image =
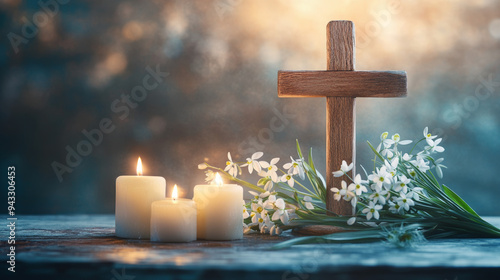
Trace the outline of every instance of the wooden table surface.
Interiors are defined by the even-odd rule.
[[[16,223],[16,273],[8,272],[7,255],[9,228],[5,226],[0,227],[2,251],[0,258],[2,264],[1,279],[105,279],[109,280],[176,279],[326,279],[438,279],[442,280],[483,279],[500,279],[500,239],[462,239],[429,241],[415,248],[399,249],[387,243],[352,244],[302,245],[280,251],[268,250],[272,245],[292,237],[289,233],[279,237],[256,234],[245,235],[244,239],[230,242],[198,241],[190,243],[152,243],[147,240],[133,240],[121,239],[114,236],[114,215],[46,215],[42,216],[18,216]],[[489,217],[488,221],[500,227],[500,217]],[[1,216],[7,225],[7,216]]]

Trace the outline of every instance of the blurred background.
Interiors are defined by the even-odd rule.
[[[18,214],[79,213],[114,213],[115,178],[121,175],[134,175],[138,155],[143,159],[146,174],[166,177],[169,196],[174,183],[181,186],[185,197],[192,197],[193,186],[204,182],[204,174],[196,165],[205,161],[223,168],[229,150],[235,161],[242,161],[253,152],[259,150],[265,153],[264,160],[280,157],[280,165],[286,163],[291,155],[296,156],[294,139],[299,139],[303,148],[312,147],[318,169],[325,173],[325,102],[324,98],[278,99],[276,91],[278,70],[321,70],[326,68],[326,24],[331,20],[348,19],[356,24],[356,69],[361,70],[407,70],[409,94],[405,99],[357,99],[357,162],[371,168],[372,155],[366,144],[367,140],[377,144],[381,132],[400,133],[403,139],[419,139],[425,126],[444,139],[446,170],[442,182],[453,188],[482,215],[500,215],[498,174],[500,149],[500,2],[491,0],[443,1],[318,1],[217,0],[213,1],[45,1],[1,0],[0,82],[1,166],[5,176],[7,166],[16,166],[16,209]],[[150,75],[154,71],[169,72],[167,77]],[[85,131],[95,136],[94,143],[90,145]],[[102,132],[100,126],[103,121],[108,125],[108,132]],[[149,89],[140,91],[147,76]],[[68,155],[79,151],[85,155],[80,158]],[[0,194],[3,201],[7,194],[6,188]],[[94,135],[97,129],[101,130],[102,138]],[[126,99],[133,94],[140,100]]]

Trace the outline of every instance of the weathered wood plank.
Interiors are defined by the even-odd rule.
[[[405,71],[278,71],[278,97],[364,97],[403,97],[407,95],[407,79]]]
[[[407,250],[402,250],[386,243],[360,244],[353,243],[335,244],[303,245],[280,251],[268,250],[272,245],[290,238],[289,234],[280,237],[256,234],[245,235],[241,241],[199,241],[188,243],[152,243],[147,240],[131,240],[114,237],[114,215],[76,215],[38,216],[18,216],[16,231],[16,272],[12,273],[6,270],[7,254],[0,254],[0,260],[5,264],[0,273],[0,279],[156,279],[162,277],[166,279],[238,279],[341,279],[441,279],[492,279],[500,274],[500,239],[469,239],[435,240]],[[9,236],[9,228],[4,226],[0,228],[0,236]],[[500,227],[500,217],[485,219],[495,225]],[[5,237],[0,243],[3,249],[8,247]],[[0,219],[6,220],[7,216],[1,214]]]
[[[355,136],[356,132],[355,113],[355,100],[352,96],[346,97],[338,97],[326,96],[326,141],[327,145],[326,154],[326,180],[327,184],[326,207],[332,214],[341,215],[352,215],[352,207],[348,201],[342,200],[338,201],[334,200],[334,193],[329,190],[333,187],[341,188],[341,178],[335,178],[331,172],[339,169],[343,160],[355,163],[356,157],[355,148],[356,150]],[[354,25],[352,21],[332,21],[328,23],[326,35],[327,39],[327,70],[332,71],[341,71],[344,73],[352,74],[355,68],[355,48]],[[355,167],[354,167],[350,174],[355,174]],[[322,84],[316,89],[320,89],[326,84]],[[331,84],[330,88],[335,84]]]

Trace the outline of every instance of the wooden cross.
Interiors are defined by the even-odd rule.
[[[278,71],[278,97],[326,97],[327,105],[326,128],[326,168],[327,196],[326,205],[328,210],[338,215],[352,215],[352,208],[349,202],[343,201],[334,201],[334,193],[329,190],[333,187],[340,188],[342,179],[333,177],[332,172],[340,169],[342,160],[355,165],[356,156],[355,151],[356,135],[355,126],[355,97],[402,97],[407,95],[407,80],[405,71],[354,71],[355,57],[354,46],[355,48],[354,26],[351,21],[330,21],[327,26],[327,71]],[[350,174],[356,174],[354,167]]]

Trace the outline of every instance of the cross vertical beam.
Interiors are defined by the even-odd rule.
[[[356,156],[355,151],[356,146],[355,131],[355,97],[330,97],[326,96],[326,141],[327,145],[326,154],[326,172],[327,191],[332,187],[336,187],[340,189],[342,178],[335,178],[331,171],[339,170],[343,160],[349,163],[353,161],[355,167]],[[355,49],[354,26],[351,21],[330,21],[327,26],[327,71],[353,71],[355,63]],[[327,192],[327,196],[326,205],[328,210],[339,215],[352,215],[352,207],[349,202],[343,200],[335,201],[331,192]],[[350,173],[355,174],[355,168]]]
[[[342,161],[355,164],[356,156],[355,102],[357,97],[403,97],[407,95],[407,82],[406,71],[354,71],[355,53],[354,24],[350,21],[331,21],[327,26],[327,71],[278,71],[278,96],[286,98],[301,97],[327,97],[326,136],[326,168],[327,188],[326,207],[331,213],[344,216],[352,214],[352,208],[349,202],[342,200],[338,201],[334,200],[334,193],[329,190],[333,187],[340,188],[342,179],[333,177],[332,172],[340,169]],[[349,175],[355,174],[354,167]]]

